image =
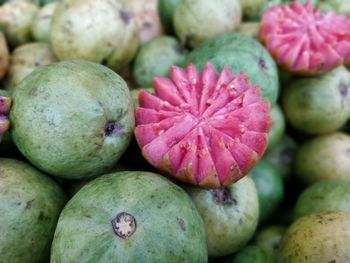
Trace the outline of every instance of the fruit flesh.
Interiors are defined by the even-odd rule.
[[[227,185],[243,177],[260,158],[266,149],[271,121],[269,114],[270,107],[268,102],[261,99],[260,87],[251,85],[247,76],[242,73],[235,76],[229,68],[225,67],[219,76],[211,64],[207,64],[202,74],[191,64],[185,69],[171,67],[170,79],[164,78],[154,78],[155,96],[142,90],[139,95],[140,108],[136,109],[136,116],[137,126],[135,130],[136,138],[145,158],[157,168],[174,176],[181,181],[205,187],[214,188]]]

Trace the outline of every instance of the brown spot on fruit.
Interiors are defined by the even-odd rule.
[[[112,228],[115,234],[119,237],[126,240],[130,238],[135,232],[137,228],[137,225],[136,220],[132,215],[125,212],[121,212],[113,219],[111,220]]]
[[[221,205],[237,205],[237,200],[235,199],[231,196],[228,188],[222,188],[220,189],[214,189],[208,190],[211,192],[214,202]]]
[[[28,201],[26,203],[25,209],[30,209],[34,200],[35,199]]]
[[[128,14],[129,13],[123,10],[121,10],[120,9],[119,14],[121,18],[125,24],[129,24],[129,23],[131,19],[131,16]]]
[[[268,69],[267,68],[265,60],[261,58],[259,58],[258,62],[260,69],[264,71]]]
[[[105,125],[104,132],[105,136],[110,137],[115,137],[123,135],[124,133],[122,125],[117,122],[111,121],[107,121]]]
[[[182,231],[186,231],[186,228],[184,220],[181,218],[177,218],[177,222],[179,225]]]

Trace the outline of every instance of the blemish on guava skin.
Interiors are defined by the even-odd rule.
[[[111,220],[112,228],[114,233],[119,237],[126,240],[130,238],[135,232],[137,228],[137,225],[136,220],[132,215],[125,212],[120,212],[122,213],[117,214],[117,216]]]
[[[26,203],[25,209],[30,209],[34,200],[35,199],[28,201]]]
[[[260,58],[259,57],[258,63],[260,68],[264,71],[268,70],[267,69],[266,63],[264,59]]]
[[[107,121],[104,128],[104,135],[107,137],[115,137],[122,136],[124,134],[123,127],[120,123],[112,121]]]
[[[28,94],[30,96],[37,96],[38,94],[38,87],[35,87],[31,89]]]
[[[350,148],[349,148],[347,149],[346,150],[346,155],[350,157]]]
[[[342,102],[342,106],[344,106],[346,102],[345,99],[346,99],[348,95],[348,91],[349,85],[348,85],[344,83],[340,83],[338,87],[338,89],[342,99],[341,98]]]
[[[181,218],[177,218],[177,222],[179,225],[182,231],[186,231],[186,228],[184,220]]]
[[[174,51],[178,54],[183,54],[185,53],[185,49],[182,45],[178,44],[175,44],[173,47]]]
[[[237,200],[232,197],[228,188],[223,188],[219,189],[214,189],[208,190],[211,192],[214,202],[221,205],[237,205]]]
[[[152,23],[151,23],[147,21],[143,23],[142,26],[144,28],[152,28]]]
[[[119,13],[119,14],[121,18],[125,24],[129,24],[130,20],[131,20],[131,16],[125,11],[124,10],[120,10]]]

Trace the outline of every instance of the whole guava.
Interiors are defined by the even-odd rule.
[[[169,70],[170,66],[175,65],[180,65],[184,62],[186,53],[186,49],[180,45],[177,39],[169,36],[162,36],[156,38],[145,44],[141,47],[135,58],[133,65],[133,77],[137,85],[141,87],[152,87],[154,77],[165,77],[169,75]]]
[[[306,78],[302,77],[289,81],[289,85],[284,90],[282,98],[282,103],[287,121],[295,128],[304,133],[313,134],[321,134],[334,131],[342,127],[348,121],[350,110],[350,73],[343,65],[333,70],[320,76]]]
[[[57,61],[57,60],[49,44],[45,43],[29,43],[17,47],[13,51],[10,58],[10,65],[8,73],[5,79],[5,88],[12,94],[15,89],[20,82],[29,74],[36,69],[41,67],[45,65],[51,64]]]
[[[325,211],[323,212],[313,213],[300,218],[289,227],[283,237],[277,258],[279,263],[317,263],[324,262],[331,263],[337,262],[344,263],[349,262],[350,256],[349,244],[350,242],[350,213],[342,212],[335,212]]]
[[[52,17],[58,5],[58,3],[57,2],[53,2],[46,5],[39,10],[34,19],[31,26],[31,29],[33,37],[36,41],[49,43],[50,39],[51,24],[52,18]]]
[[[0,263],[48,262],[50,254],[50,248],[59,215],[66,201],[66,197],[64,193],[54,181],[28,164],[17,160],[11,159],[0,158],[0,253]]]
[[[225,256],[238,251],[246,245],[255,232],[258,223],[259,213],[259,207],[257,191],[253,181],[248,175],[228,187],[219,189],[203,189],[195,187],[186,187],[186,191],[188,192],[197,208],[204,221],[206,231],[208,250],[209,256],[216,257]]]
[[[271,148],[275,146],[281,140],[284,135],[286,127],[285,118],[283,113],[282,110],[278,104],[275,104],[271,109],[272,125],[271,129],[269,133],[269,143],[268,148]]]
[[[311,213],[322,211],[339,211],[350,212],[350,182],[342,180],[331,179],[329,180],[323,180],[315,183],[310,186],[303,191],[298,198],[294,210],[294,217],[298,218]]]
[[[90,61],[104,65],[114,70],[120,70],[130,62],[136,53],[139,43],[137,33],[137,26],[135,20],[127,8],[120,1],[110,0],[65,0],[59,4],[53,16],[51,26],[50,40],[54,51],[59,60],[76,59],[81,59]]]
[[[104,173],[113,167],[128,146],[131,139],[134,127],[134,114],[129,89],[121,77],[111,70],[101,65],[90,62],[77,60],[71,60],[45,66],[33,72],[18,85],[13,95],[13,105],[10,115],[12,137],[17,147],[35,166],[52,175],[70,179],[82,179],[96,176]]]
[[[213,38],[224,33],[235,31],[240,25],[242,18],[242,12],[241,5],[239,0],[223,0],[217,1],[195,0],[182,0],[176,7],[173,20],[175,31],[182,43],[191,47],[196,47],[210,38]]]
[[[38,6],[33,3],[25,1],[10,1],[0,6],[0,31],[2,30],[4,32],[8,42],[9,46],[13,47],[32,41],[31,28],[31,24],[35,16],[39,9]]]
[[[304,143],[298,150],[295,161],[295,173],[304,184],[311,184],[324,179],[338,179],[348,181],[350,181],[350,136],[344,133],[339,132],[335,132],[313,138]]]
[[[140,171],[129,172],[125,171],[102,176],[92,181],[85,186],[70,200],[61,213],[55,234],[51,252],[51,263],[64,263],[73,262],[77,263],[94,262],[112,263],[119,262],[143,262],[147,263],[160,262],[182,262],[186,263],[197,262],[205,263],[208,259],[204,225],[200,216],[188,195],[179,187],[162,176],[152,173]]]

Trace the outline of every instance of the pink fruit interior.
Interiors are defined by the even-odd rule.
[[[311,75],[325,72],[345,62],[350,59],[350,22],[345,15],[337,16],[333,11],[323,15],[319,10],[315,10],[310,2],[303,5],[297,2],[294,2],[287,6],[275,6],[265,12],[261,22],[260,38],[270,52],[281,66],[290,71],[304,75]]]
[[[0,139],[2,135],[2,134],[6,132],[8,130],[9,126],[9,121],[7,115],[9,113],[11,105],[11,98],[3,96],[0,96]]]
[[[269,103],[262,100],[259,87],[250,85],[248,78],[245,74],[234,75],[229,68],[225,67],[219,76],[211,64],[206,64],[202,74],[191,64],[185,69],[171,67],[171,79],[163,78],[154,78],[155,95],[142,91],[139,96],[140,107],[136,111],[137,126],[135,130],[136,138],[145,158],[153,165],[159,169],[167,172],[183,181],[207,187],[218,187],[230,184],[245,175],[252,166],[259,160],[266,148],[271,121],[269,115]]]

